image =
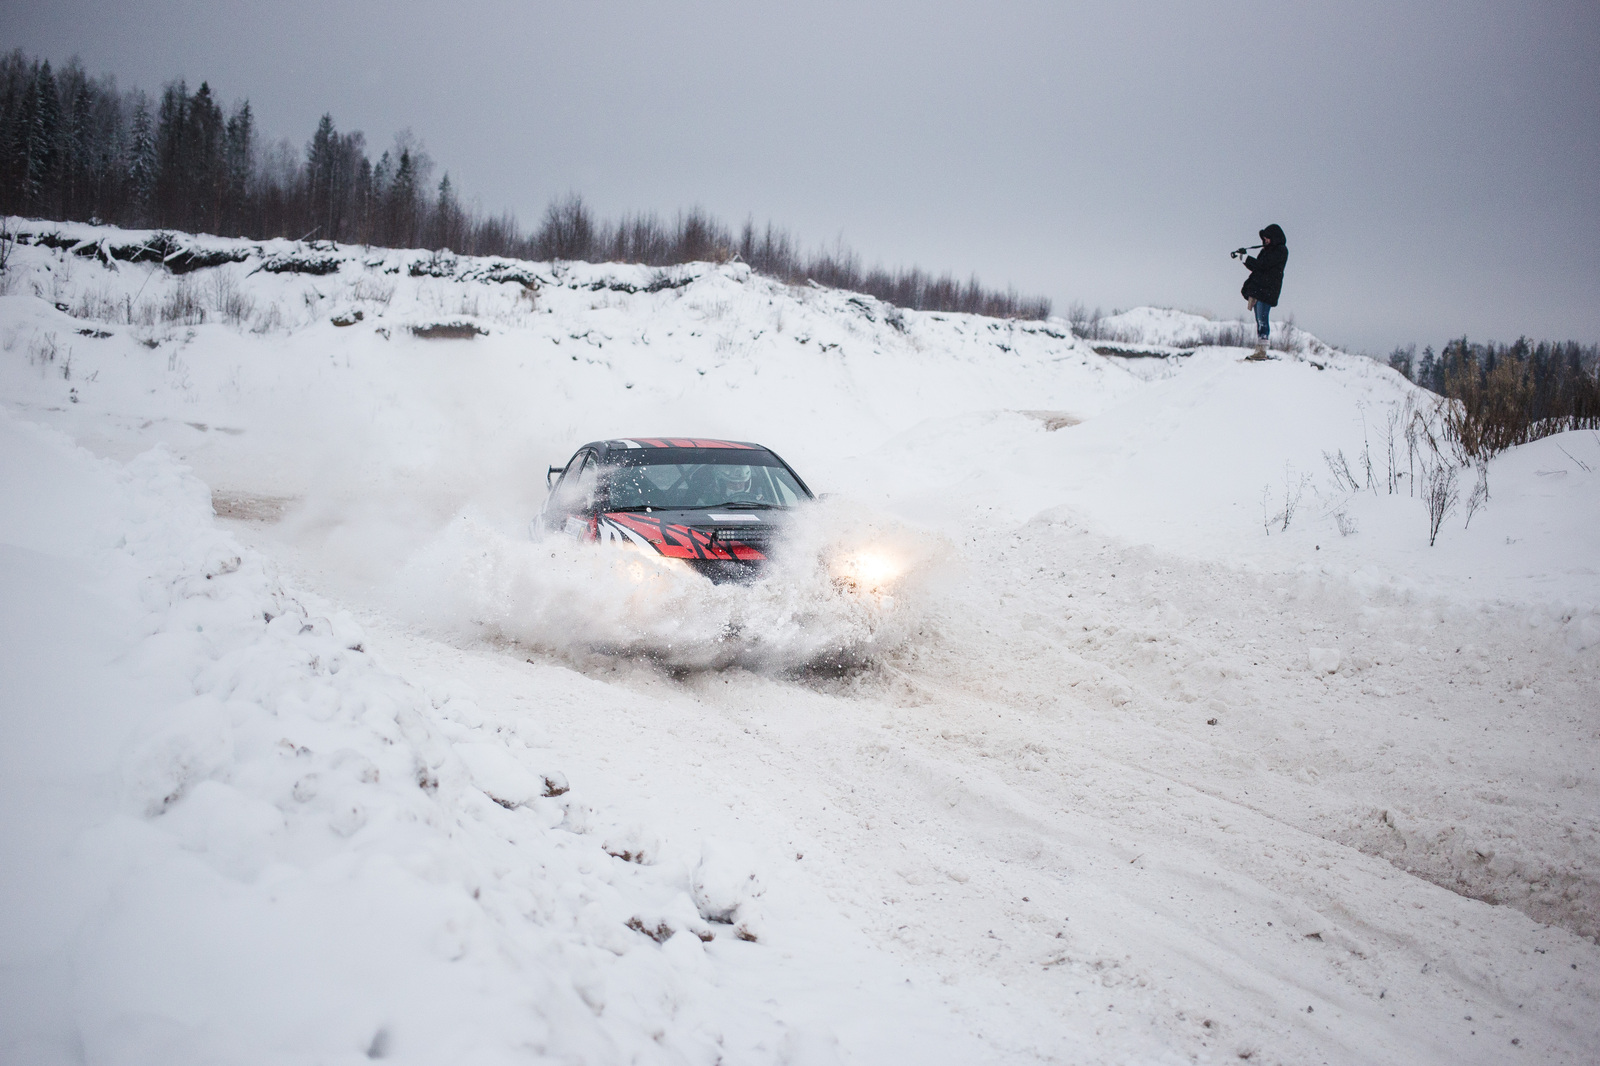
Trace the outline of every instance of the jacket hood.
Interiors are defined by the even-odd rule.
[[[1257,233],[1264,241],[1269,240],[1273,244],[1282,247],[1286,246],[1286,239],[1283,229],[1277,224],[1270,224]]]

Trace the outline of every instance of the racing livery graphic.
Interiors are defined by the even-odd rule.
[[[632,546],[668,558],[679,559],[715,582],[749,580],[766,563],[789,510],[814,496],[797,474],[775,452],[753,443],[697,438],[640,437],[594,442],[582,446],[564,466],[548,468],[549,497],[534,524],[536,534],[564,533],[585,541]]]

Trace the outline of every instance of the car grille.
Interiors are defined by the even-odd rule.
[[[773,531],[767,528],[740,525],[742,526],[719,526],[706,531],[717,542],[737,542],[767,554],[775,539]]]

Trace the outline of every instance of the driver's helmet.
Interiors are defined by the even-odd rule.
[[[748,493],[751,489],[753,478],[753,472],[751,467],[747,465],[717,466],[717,479],[723,490],[731,494]]]

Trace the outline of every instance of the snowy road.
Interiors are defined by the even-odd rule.
[[[737,670],[672,675],[646,665],[585,659],[590,685],[565,678],[569,665],[517,647],[455,647],[394,631],[391,653],[403,674],[469,681],[480,732],[535,721],[574,781],[614,782],[605,806],[644,824],[667,809],[678,832],[726,838],[762,855],[793,902],[768,901],[771,934],[785,947],[848,934],[883,949],[930,986],[998,1061],[1103,1061],[1269,1051],[1269,1061],[1502,1062],[1513,1040],[1537,1060],[1581,1062],[1598,1040],[1593,943],[1596,902],[1600,822],[1556,752],[1594,745],[1593,722],[1571,712],[1594,692],[1594,681],[1523,619],[1471,613],[1452,623],[1423,603],[1376,604],[1330,583],[1257,575],[1167,558],[1097,537],[1068,519],[1045,516],[983,547],[987,559],[944,588],[920,637],[874,666],[839,677],[782,680]],[[1311,671],[1307,648],[1339,647],[1345,661],[1333,675]]]
[[[897,312],[826,289],[791,289],[725,265],[655,293],[645,268],[539,264],[540,290],[407,272],[407,253],[348,249],[335,275],[250,274],[252,258],[195,282],[150,266],[87,263],[57,243],[22,247],[0,300],[4,709],[5,874],[0,879],[0,1059],[36,1062],[240,1062],[1083,1063],[1590,1063],[1600,1049],[1600,435],[1573,432],[1511,450],[1490,464],[1488,506],[1452,518],[1433,547],[1393,429],[1427,400],[1387,369],[1310,341],[1271,364],[1216,348],[1132,370],[1049,324]],[[843,588],[801,551],[762,586],[716,587],[608,554],[527,540],[544,469],[584,439],[676,427],[774,445],[831,499],[799,524],[803,543],[879,550],[903,564],[891,597]],[[228,271],[253,309],[238,321],[171,321],[163,307],[207,307]],[[1125,317],[1152,342],[1190,346],[1195,316],[1144,308]],[[460,313],[483,327],[471,343],[414,340],[408,329]],[[1330,452],[1377,471],[1359,493],[1331,487],[1323,471]],[[848,670],[817,666],[836,647],[851,652]]]

